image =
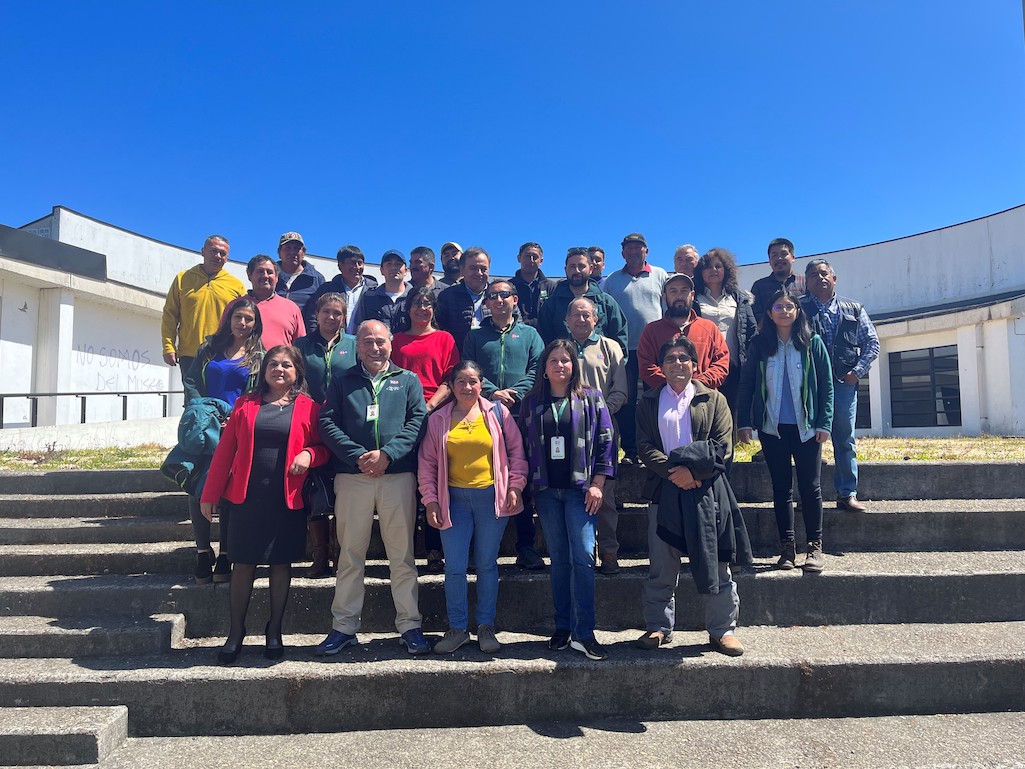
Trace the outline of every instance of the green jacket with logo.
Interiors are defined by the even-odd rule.
[[[416,472],[417,450],[422,424],[426,415],[426,407],[422,386],[416,375],[390,363],[379,381],[379,390],[375,398],[373,383],[362,365],[358,363],[346,371],[343,376],[332,379],[324,407],[320,413],[319,423],[322,442],[332,451],[335,473],[359,474],[358,459],[365,452],[380,449],[389,457],[389,464],[385,474]],[[377,402],[378,419],[367,420],[368,406]]]

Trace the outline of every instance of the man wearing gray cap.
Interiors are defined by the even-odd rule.
[[[627,235],[622,242],[622,254],[625,263],[623,268],[611,274],[606,279],[602,289],[616,300],[626,318],[628,342],[627,377],[629,390],[627,400],[619,412],[622,446],[624,453],[623,464],[637,463],[636,431],[634,422],[636,405],[638,396],[637,385],[639,374],[637,351],[641,334],[646,325],[662,317],[662,294],[667,275],[665,269],[647,263],[648,248],[645,237],[640,233],[635,232]]]
[[[305,261],[306,249],[303,237],[300,233],[292,231],[281,235],[277,252],[278,258],[278,276],[275,290],[277,294],[294,302],[301,310],[326,279],[311,263]],[[308,326],[307,330],[311,332],[314,328]]]
[[[362,322],[368,320],[381,320],[394,334],[402,313],[403,304],[409,288],[405,281],[408,271],[405,257],[402,252],[392,249],[384,253],[381,260],[381,267],[384,283],[364,292],[354,312],[353,323],[357,329]]]
[[[441,251],[441,259],[444,276],[439,281],[446,286],[452,286],[459,282],[461,275],[461,271],[460,258],[463,252],[462,248],[458,243],[449,241],[443,244]]]

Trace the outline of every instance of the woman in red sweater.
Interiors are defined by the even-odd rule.
[[[304,559],[306,546],[306,518],[301,491],[309,468],[327,463],[330,451],[321,444],[317,424],[320,406],[307,395],[303,357],[295,347],[275,346],[265,356],[255,391],[238,399],[213,457],[201,498],[201,512],[210,520],[219,504],[230,504],[232,512],[228,551],[232,554],[233,567],[230,585],[230,627],[228,637],[217,658],[221,664],[230,664],[239,656],[246,633],[245,625],[257,564],[270,565],[270,619],[265,629],[266,640],[265,657],[274,660],[283,657],[282,622],[291,582],[291,563]]]

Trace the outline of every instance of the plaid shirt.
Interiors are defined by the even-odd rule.
[[[857,363],[853,370],[854,375],[861,379],[866,375],[873,361],[879,356],[880,346],[876,332],[865,310],[861,306],[858,318],[857,345],[860,351]],[[841,315],[839,304],[835,293],[827,303],[822,303],[810,293],[805,296],[811,299],[818,310],[827,349],[831,350]]]

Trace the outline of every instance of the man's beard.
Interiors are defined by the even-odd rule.
[[[569,284],[574,287],[578,287],[580,286],[587,285],[588,281],[588,276],[584,275],[580,273],[576,273],[568,278]]]
[[[675,318],[684,318],[690,316],[691,306],[691,302],[674,302],[668,309],[669,316]]]

